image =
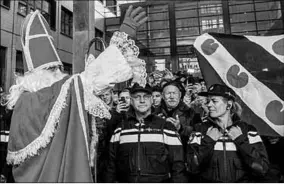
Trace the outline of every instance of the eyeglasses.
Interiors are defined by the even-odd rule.
[[[151,97],[151,95],[142,95],[144,96],[138,95],[135,95],[131,96],[132,98],[133,99],[136,101],[140,101],[143,97],[143,100],[149,100]]]

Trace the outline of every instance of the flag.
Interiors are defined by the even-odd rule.
[[[258,130],[261,135],[272,136],[284,136],[284,53],[284,35],[270,36],[248,36],[230,35],[215,33],[205,33],[197,38],[194,44],[197,54],[199,65],[207,87],[215,83],[225,84],[234,90],[238,96],[237,99],[243,109],[242,119],[248,123],[254,125]]]

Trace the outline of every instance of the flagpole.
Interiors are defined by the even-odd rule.
[[[84,0],[73,0],[73,50],[72,48],[73,54],[72,62],[73,66],[73,74],[79,73],[83,71],[84,71],[85,65],[84,59],[86,51],[87,51],[89,41],[94,38],[94,17],[95,5],[94,1]]]

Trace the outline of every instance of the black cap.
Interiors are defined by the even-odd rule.
[[[197,94],[200,96],[210,96],[208,95],[222,96],[229,99],[235,100],[236,98],[236,94],[232,89],[225,85],[218,84],[214,84],[210,86],[207,92],[201,92]]]
[[[137,92],[144,92],[150,94],[152,94],[152,90],[149,84],[147,83],[145,87],[140,86],[138,83],[135,83],[131,89],[130,87],[130,93],[133,94]]]
[[[182,82],[174,81],[170,81],[164,85],[162,89],[164,90],[164,88],[170,85],[176,86],[179,90],[181,93],[181,98],[182,100],[184,96],[186,91],[185,90],[185,89],[181,83]]]

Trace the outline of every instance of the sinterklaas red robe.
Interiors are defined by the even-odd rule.
[[[55,83],[50,87],[45,88],[33,93],[28,92],[22,94],[14,109],[15,113],[13,114],[10,135],[10,140],[8,146],[8,150],[12,151],[16,151],[20,154],[24,152],[32,152],[40,147],[37,156],[33,156],[28,158],[18,166],[14,166],[13,173],[16,182],[93,182],[89,165],[88,154],[85,135],[89,141],[89,131],[87,115],[82,103],[83,96],[82,91],[82,84],[79,76],[72,79],[67,77]],[[48,122],[49,115],[57,100],[65,87],[70,89],[66,89],[67,94],[65,99],[61,99],[66,106],[63,108],[58,122]],[[53,131],[54,136],[49,138],[47,137],[49,131]],[[44,147],[42,147],[48,139],[51,139],[49,144]],[[83,116],[83,123],[80,117],[80,112]],[[44,124],[43,122],[51,123],[55,125]],[[75,84],[75,80],[78,85],[76,90]],[[64,86],[64,84],[70,83]],[[85,125],[85,131],[83,127]]]

